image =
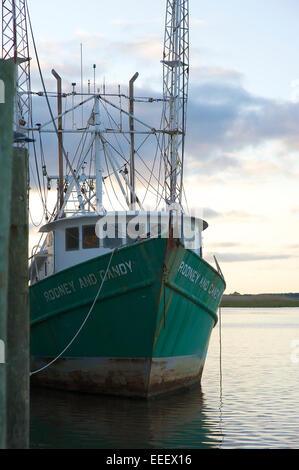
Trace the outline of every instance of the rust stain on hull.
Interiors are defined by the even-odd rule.
[[[31,378],[32,384],[49,388],[90,393],[105,394],[132,397],[149,398],[163,393],[170,392],[183,388],[187,388],[200,382],[203,368],[203,363],[198,356],[187,356],[158,359],[141,358],[63,358],[51,367]],[[32,368],[40,368],[50,362],[52,358],[32,358]]]
[[[163,393],[189,387],[198,383],[200,383],[203,370],[204,362],[197,356],[184,356],[178,357],[154,359],[152,361],[149,385],[148,392],[149,396],[157,395]]]

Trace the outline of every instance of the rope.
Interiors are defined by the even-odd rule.
[[[56,362],[70,347],[74,342],[82,330],[89,318],[92,312],[100,294],[102,290],[105,281],[116,249],[115,248],[112,252],[104,277],[91,307],[88,313],[83,322],[78,330],[75,335],[69,343],[59,355],[49,363],[43,367],[37,370],[30,373],[30,377],[39,373],[46,369]]]
[[[219,409],[219,419],[220,435],[222,438],[222,443],[224,439],[224,438],[222,422],[223,408],[223,391],[222,370],[222,310],[220,306],[219,309],[219,348],[220,352],[219,357],[220,379],[220,384]]]
[[[219,308],[219,348],[220,352],[219,357],[219,364],[220,382],[220,402],[222,406],[222,311],[220,306]]]
[[[220,376],[220,384],[222,387],[222,322],[221,307],[219,307],[219,345],[220,353],[219,358]]]

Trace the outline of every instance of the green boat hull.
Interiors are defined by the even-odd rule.
[[[192,251],[185,249],[183,245],[166,239],[150,239],[124,247],[115,251],[108,271],[106,271],[112,254],[103,255],[55,274],[30,287],[31,303],[31,352],[33,372],[45,366],[58,356],[73,339],[91,308],[104,277],[103,288],[89,318],[79,335],[64,354],[54,363],[42,371],[32,375],[32,382],[43,386],[76,391],[142,397],[149,397],[191,386],[200,382],[212,330],[217,322],[217,312],[225,287],[224,279],[207,263]]]

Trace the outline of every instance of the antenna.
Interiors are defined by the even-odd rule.
[[[15,130],[23,132],[25,127],[31,126],[31,97],[29,93],[31,89],[30,78],[30,63],[28,39],[26,11],[26,0],[2,0],[2,59],[7,60],[12,59],[17,66],[16,79],[15,121]]]
[[[83,45],[81,42],[80,47],[81,65],[81,100],[83,100]],[[84,108],[82,103],[82,129],[84,126]]]
[[[164,47],[163,58],[163,90],[164,96],[163,117],[163,129],[165,133],[163,141],[163,155],[165,166],[165,193],[167,204],[169,205],[177,203],[181,206],[182,202],[183,182],[184,146],[186,127],[186,112],[188,96],[189,70],[189,0],[167,0]]]
[[[130,135],[131,142],[130,161],[130,183],[132,190],[131,189],[130,206],[130,210],[135,210],[136,203],[135,188],[135,147],[134,124],[134,83],[137,79],[140,73],[136,72],[129,82],[129,111],[130,115],[129,122],[131,134]]]
[[[63,205],[64,201],[64,179],[63,156],[63,133],[62,135],[63,126],[61,114],[62,114],[62,80],[59,74],[52,68],[52,73],[57,81],[57,110],[59,118],[58,119],[58,144],[59,166],[59,179],[58,183],[59,187],[59,209],[61,209]]]
[[[74,98],[76,94],[76,84],[74,81],[72,84],[72,129],[76,128],[75,127],[74,112]]]
[[[93,64],[94,78],[94,94],[96,94],[96,64]]]

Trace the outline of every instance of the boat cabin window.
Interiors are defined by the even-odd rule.
[[[89,226],[84,226],[82,227],[82,231],[83,237],[82,235],[83,243],[83,249],[86,249],[99,248],[99,239],[96,234],[95,229],[95,225],[87,225]]]
[[[79,250],[79,228],[77,227],[73,227],[71,228],[67,228],[65,232],[65,241],[66,251],[72,251]]]

